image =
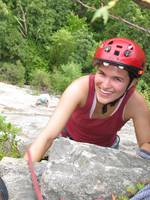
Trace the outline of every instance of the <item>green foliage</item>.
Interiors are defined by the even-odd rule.
[[[61,0],[47,0],[47,7],[53,9],[54,13],[53,17],[55,21],[54,20],[53,26],[53,30],[54,32],[57,31],[66,25],[67,20],[67,16],[72,12],[72,7],[74,3],[73,1],[63,0],[59,1]]]
[[[2,16],[3,15],[4,16],[8,14],[8,10],[6,4],[1,0],[0,1],[0,15]]]
[[[105,24],[106,24],[109,18],[109,9],[111,9],[115,6],[118,1],[119,0],[111,0],[107,5],[103,6],[96,10],[96,11],[91,21],[92,22],[94,22],[97,18],[101,18],[102,16],[104,23]]]
[[[129,200],[129,198],[124,195],[123,195],[119,197],[118,196],[117,200]]]
[[[4,12],[4,10],[0,10],[0,19],[1,17],[0,24],[0,45],[1,43],[0,50],[0,57],[1,61],[12,60],[10,61],[17,59],[15,58],[19,59],[18,58],[19,45],[21,41],[21,36],[17,29],[16,24],[16,22],[12,14],[8,10]],[[7,9],[6,5],[5,8],[6,9]]]
[[[88,28],[88,24],[86,23],[86,19],[84,18],[79,18],[79,16],[74,14],[75,13],[72,13],[68,15],[67,18],[67,22],[66,26],[67,30],[71,32],[72,33],[77,32],[75,31],[86,29]]]
[[[95,52],[95,48],[96,49],[98,45],[96,42],[90,49],[87,53],[86,59],[83,64],[82,67],[82,72],[85,74],[89,73],[93,73],[94,72],[95,74],[95,67],[93,67],[93,62],[92,64],[93,58],[93,56]]]
[[[91,65],[91,62],[93,55],[90,57],[90,64],[89,61],[89,57],[91,54],[91,50],[93,53],[93,47],[95,47],[96,43],[94,40],[93,35],[89,30],[89,29],[85,20],[85,18],[80,18],[72,13],[68,16],[68,20],[67,25],[65,28],[71,33],[74,39],[75,43],[75,47],[73,52],[69,59],[70,62],[78,63],[82,65],[83,71],[85,72],[88,67],[89,69],[89,65]],[[85,65],[86,63],[87,65],[87,66]]]
[[[144,184],[139,182],[139,183],[136,184],[136,187],[138,191],[144,188],[145,185]]]
[[[35,69],[31,74],[30,76],[32,77],[30,83],[30,84],[33,88],[40,92],[41,91],[50,91],[51,87],[50,82],[50,77],[48,73],[43,69]]]
[[[17,147],[17,143],[16,136],[18,132],[20,129],[14,127],[11,123],[7,123],[4,118],[5,117],[0,116],[0,160],[5,156],[15,157],[19,157],[21,156],[19,151]]]
[[[81,66],[78,64],[73,63],[69,63],[65,65],[61,65],[59,69],[60,70],[56,69],[53,73],[52,75],[51,73],[51,83],[52,87],[54,90],[55,91],[59,92],[63,92],[68,85],[75,79],[81,76]]]
[[[132,196],[137,193],[137,189],[135,184],[134,186],[131,186],[127,187],[127,192],[129,196]]]
[[[30,75],[32,74],[30,73],[36,69],[43,69],[47,70],[48,66],[48,61],[44,59],[39,46],[37,46],[35,42],[31,40],[24,40],[20,45],[20,49],[18,54],[25,68],[25,75],[26,83],[29,83],[31,79]]]
[[[93,69],[91,66],[93,56],[97,43],[106,39],[114,37],[126,37],[134,40],[140,44],[145,49],[147,56],[147,69],[144,77],[142,77],[144,88],[143,90],[140,82],[139,89],[149,101],[150,75],[150,45],[149,47],[150,35],[149,31],[150,23],[150,13],[148,9],[141,9],[133,0],[107,0],[103,1],[97,0],[82,0],[83,4],[77,1],[61,0],[49,0],[45,1],[35,0],[32,1],[28,0],[0,0],[0,51],[1,66],[5,63],[16,64],[19,59],[25,69],[25,83],[29,83],[32,77],[30,75],[37,69],[41,69],[51,73],[56,70],[62,65],[73,62],[81,65],[82,69],[82,73],[88,73]],[[94,17],[95,22],[91,23],[95,10],[97,10],[97,13]]]
[[[75,47],[75,41],[71,33],[67,30],[63,28],[58,31],[54,33],[51,40],[52,40],[52,44],[50,50],[50,70],[53,65],[58,66],[61,64],[66,64],[68,62],[69,58],[73,52]]]
[[[104,21],[104,24],[106,24],[108,20],[109,16],[108,10],[106,6],[104,7],[102,7],[97,10],[96,11],[93,17],[91,22],[93,22],[98,18],[102,17]]]
[[[15,64],[11,63],[3,62],[5,63],[0,63],[1,67],[0,65],[0,80],[2,81],[6,81],[12,84],[16,84],[20,86],[23,86],[25,81],[25,69],[20,61],[17,61]]]
[[[148,102],[150,102],[150,87],[148,83],[143,79],[141,79],[138,84],[137,87],[138,91],[143,95]]]
[[[127,195],[121,195],[116,198],[116,200],[128,200],[135,195],[136,195],[136,193],[140,191],[140,190],[144,188],[145,185],[143,183],[139,182],[131,186],[128,186],[126,190],[127,191]]]
[[[48,7],[48,3],[47,1],[43,1],[35,0],[33,1],[28,1],[22,5],[23,8],[26,13],[27,17],[26,21],[26,25],[28,30],[27,35],[28,38],[31,38],[42,45],[47,44],[51,41],[50,40],[53,30],[54,29],[53,24],[55,20],[54,16],[55,12],[51,7]],[[21,14],[20,10],[20,6],[17,7],[18,13],[18,18],[19,18]]]
[[[80,64],[84,65],[86,61],[89,54],[89,50],[90,52],[91,50],[95,45],[95,41],[93,39],[93,34],[91,33],[86,29],[82,29],[80,30],[79,30],[73,33],[74,39],[75,37],[76,45],[76,50],[74,52],[73,57],[72,55],[73,59],[71,59],[75,62],[82,63]]]

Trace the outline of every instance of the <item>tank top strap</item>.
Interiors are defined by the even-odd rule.
[[[90,74],[89,77],[89,91],[91,96],[93,96],[94,92],[95,94],[95,88],[94,90],[95,86],[95,75],[94,74]]]
[[[89,76],[89,89],[87,98],[86,103],[84,107],[85,108],[90,109],[91,105],[92,105],[95,93],[95,82],[94,84],[95,75],[91,74]]]
[[[83,112],[81,113],[85,112],[88,113],[90,111],[92,103],[93,103],[95,92],[95,84],[94,82],[95,76],[94,74],[90,74],[88,77],[88,93],[86,101],[84,106],[76,109],[75,113],[78,112]]]

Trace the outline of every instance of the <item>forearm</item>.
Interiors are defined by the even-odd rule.
[[[142,144],[137,152],[137,155],[145,159],[146,159],[150,160],[150,143],[149,142],[147,143]]]
[[[140,147],[142,149],[150,152],[150,142],[145,142],[147,143],[143,143]]]
[[[29,149],[31,156],[33,162],[40,161],[41,159],[50,147],[52,144],[53,140],[51,139],[52,140],[48,140],[45,138],[38,137],[40,138],[37,138],[33,144],[29,147]],[[28,158],[27,151],[24,156],[24,159],[27,160],[28,160]]]

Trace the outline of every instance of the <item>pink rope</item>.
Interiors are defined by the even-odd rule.
[[[31,174],[32,182],[34,189],[37,199],[38,200],[43,200],[43,199],[39,185],[37,179],[37,177],[34,170],[32,162],[32,158],[30,152],[30,151],[31,150],[27,149],[28,160],[28,164],[29,168]]]

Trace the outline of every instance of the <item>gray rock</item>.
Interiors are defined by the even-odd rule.
[[[27,163],[24,159],[18,159],[6,157],[0,161],[0,175],[3,179],[5,183],[9,193],[9,200],[36,200],[36,197],[33,188],[32,183],[31,176]],[[34,167],[35,168],[35,172],[37,176],[40,182],[41,176],[45,168],[45,164],[41,163],[36,163]]]
[[[127,187],[139,182],[145,182],[149,179],[150,169],[150,161],[126,153],[118,150],[107,148],[99,147],[95,145],[76,142],[65,138],[60,138],[56,139],[48,153],[49,155],[49,160],[33,164],[35,169],[44,199],[49,200],[95,200],[101,197],[107,200],[111,200],[111,193],[120,194],[124,194]],[[7,158],[2,159],[0,162],[0,175],[5,182],[9,192],[10,200],[34,200],[36,199],[32,184],[31,177],[27,163],[27,162],[22,159]]]
[[[103,197],[106,199],[111,199],[111,194],[114,193],[118,194],[124,193],[127,186],[130,186],[139,181],[146,181],[150,172],[150,161],[145,160],[118,150],[107,148],[99,147],[95,145],[79,143],[73,141],[68,139],[60,138],[55,141],[55,143],[49,153],[49,161],[47,167],[42,176],[42,190],[44,195],[48,200],[51,196],[53,200],[59,200],[61,197],[65,200],[76,200],[74,199],[83,200],[93,200],[99,197]]]
[[[49,98],[49,105],[48,107],[42,106],[35,106],[37,98],[38,100],[39,95],[33,95],[34,91],[27,87],[21,88],[17,86],[13,85],[7,84],[0,82],[0,107],[1,115],[3,115],[6,119],[6,121],[10,122],[21,129],[20,132],[17,137],[18,143],[18,147],[22,155],[25,150],[26,146],[27,146],[32,143],[46,125],[49,119],[53,113],[59,100],[59,97],[55,95],[50,95]]]

